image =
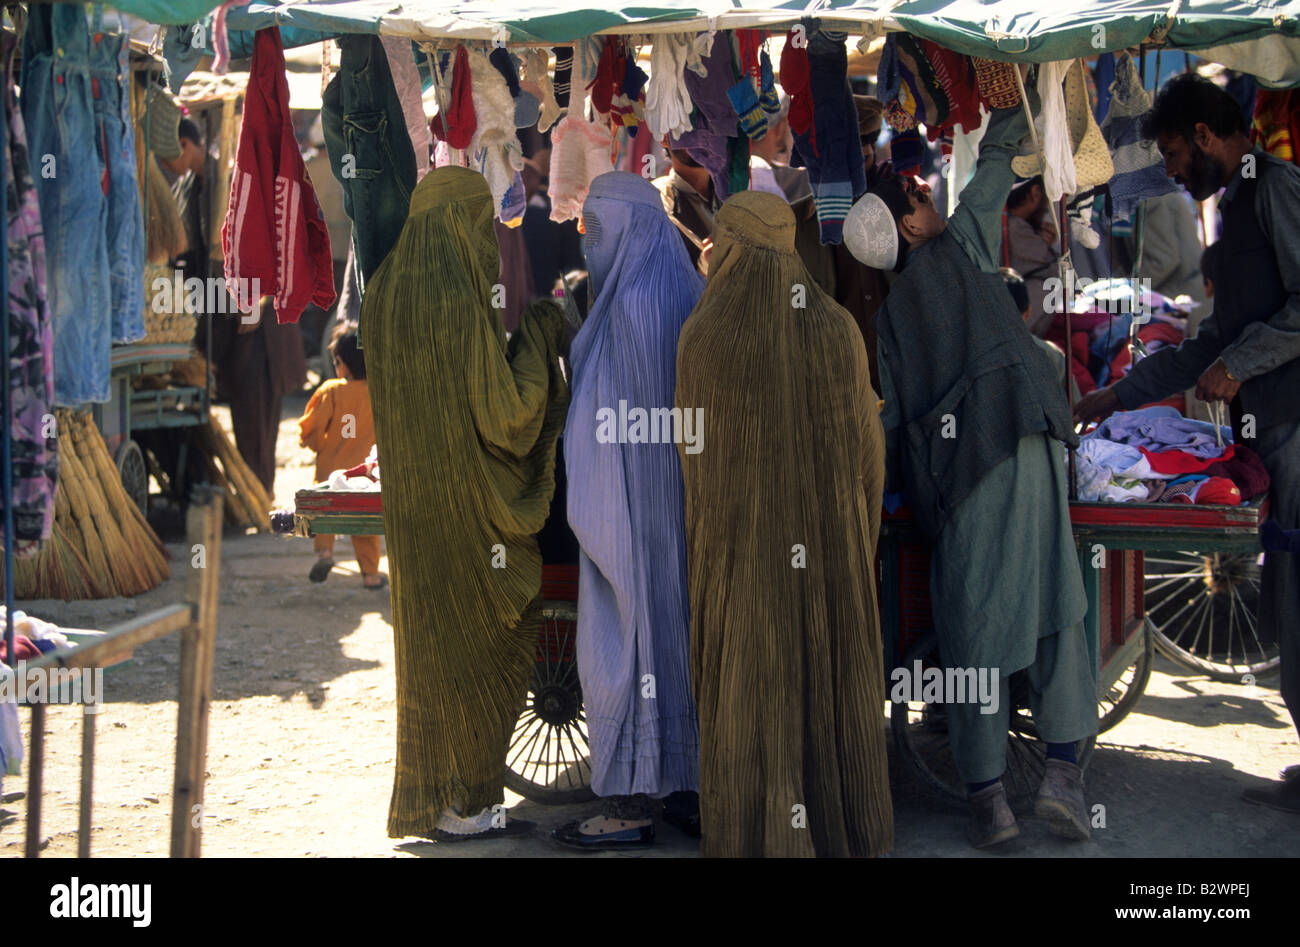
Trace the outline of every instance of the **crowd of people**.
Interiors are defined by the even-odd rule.
[[[1063,839],[1088,840],[1091,826],[1078,748],[1097,732],[1097,670],[1083,626],[1088,606],[1070,521],[1066,449],[1079,445],[1078,424],[1184,392],[1233,405],[1235,437],[1249,440],[1272,478],[1271,519],[1285,533],[1300,527],[1300,169],[1252,145],[1238,102],[1210,81],[1190,73],[1165,83],[1141,130],[1158,143],[1167,174],[1198,202],[1224,188],[1222,238],[1204,254],[1185,247],[1191,205],[1179,194],[1150,197],[1151,270],[1164,293],[1201,303],[1195,334],[1130,366],[1114,385],[1074,368],[1051,286],[1063,273],[1050,173],[1019,173],[1031,137],[1023,107],[991,108],[952,214],[934,200],[955,183],[900,171],[882,134],[887,102],[832,89],[850,120],[791,121],[792,99],[775,95],[749,157],[749,188],[723,196],[709,155],[671,135],[638,139],[628,164],[664,173],[605,172],[590,183],[578,223],[554,221],[548,191],[553,143],[535,127],[519,130],[523,210],[511,228],[495,218],[499,199],[483,174],[453,164],[414,171],[397,132],[393,186],[410,200],[371,199],[359,325],[342,328],[329,352],[339,379],[319,388],[299,424],[303,444],[318,451],[317,479],[361,461],[373,441],[381,458],[398,674],[398,753],[388,832],[455,842],[531,833],[534,825],[502,811],[504,757],[535,663],[544,550],[563,531],[579,569],[576,652],[598,810],[553,830],[555,842],[586,851],[654,846],[659,819],[701,839],[701,852],[715,856],[882,855],[894,845],[883,717],[885,672],[874,564],[883,508],[906,503],[931,548],[930,598],[943,666],[989,671],[997,692],[991,702],[945,701],[942,717],[969,802],[969,842],[980,849],[1002,845],[1020,834],[1003,781],[1013,681],[1027,699],[1046,762],[1033,810]],[[267,483],[275,471],[266,404],[280,396],[272,369],[282,328],[267,317],[214,338],[218,375],[258,402],[257,422],[235,423],[241,451]],[[1300,716],[1300,560],[1276,550],[1265,558],[1260,628],[1280,644],[1284,700]],[[831,213],[826,180],[799,166],[820,133],[823,149],[849,136],[846,214]],[[197,135],[182,127],[179,198],[201,186],[202,154]],[[1300,768],[1249,800],[1300,814]],[[353,537],[365,587],[383,588],[377,538]],[[663,432],[609,432],[604,416],[629,404]],[[343,114],[384,90],[345,86],[331,107]],[[313,581],[329,575],[334,538],[317,536]],[[345,43],[345,55],[375,56],[373,37]],[[834,44],[816,33],[809,54],[835,56]],[[684,443],[681,425],[698,416],[697,442]],[[344,416],[363,429],[340,438]]]
[[[399,753],[389,832],[460,841],[531,832],[532,824],[500,814],[503,753],[525,691],[535,637],[540,563],[536,542],[553,488],[559,430],[567,482],[567,518],[581,547],[577,653],[599,811],[553,831],[556,842],[586,851],[654,845],[656,816],[697,835],[707,855],[880,855],[893,845],[882,708],[884,683],[873,563],[884,497],[901,493],[933,546],[931,598],[944,665],[996,669],[999,711],[966,702],[945,707],[955,762],[969,793],[971,844],[997,847],[1020,832],[1002,784],[1012,674],[1021,673],[1047,762],[1034,810],[1062,838],[1088,839],[1090,822],[1076,748],[1097,731],[1096,668],[1083,631],[1086,603],[1069,517],[1065,447],[1077,444],[1076,423],[1194,387],[1205,400],[1239,400],[1274,485],[1272,516],[1287,531],[1299,527],[1300,266],[1295,227],[1300,170],[1251,147],[1235,103],[1209,81],[1190,75],[1167,83],[1147,120],[1172,178],[1200,200],[1225,187],[1223,245],[1233,264],[1214,270],[1214,313],[1190,340],[1139,363],[1119,382],[1068,406],[1061,357],[1033,335],[1049,319],[1038,284],[1056,263],[1040,180],[1017,180],[1011,165],[1029,128],[1021,108],[993,110],[955,214],[944,216],[923,183],[876,161],[880,102],[855,97],[867,186],[844,221],[844,245],[822,245],[777,120],[771,146],[751,160],[755,187],[718,202],[709,172],[682,149],[668,148],[669,172],[653,182],[624,171],[597,177],[582,209],[587,318],[575,335],[550,301],[531,303],[508,341],[487,293],[499,266],[483,178],[459,168],[435,168],[417,185],[401,239],[373,276],[361,314],[384,482],[399,675]],[[1268,554],[1262,622],[1281,642],[1284,699],[1300,715],[1296,557]],[[621,400],[649,409],[703,412],[706,439],[698,453],[666,439],[603,438],[598,415]],[[1296,773],[1250,800],[1300,813]],[[1012,262],[1025,276],[1004,276],[1004,209]]]

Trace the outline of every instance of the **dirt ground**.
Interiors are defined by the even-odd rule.
[[[226,535],[223,548],[219,623],[209,735],[203,850],[204,856],[545,856],[594,857],[693,856],[698,844],[665,824],[653,853],[589,856],[557,848],[546,836],[552,826],[587,813],[589,806],[544,807],[505,793],[516,814],[540,823],[535,837],[456,845],[386,838],[386,816],[393,776],[395,729],[393,649],[389,593],[364,591],[347,541],[339,541],[336,570],[322,587],[306,581],[313,554],[307,539]],[[1300,818],[1247,805],[1239,794],[1300,760],[1300,747],[1273,679],[1250,688],[1213,682],[1159,659],[1144,697],[1130,717],[1101,738],[1087,776],[1089,802],[1105,806],[1106,825],[1086,844],[1060,842],[1028,819],[1013,854],[1037,856],[1293,856],[1300,851]],[[139,648],[133,661],[106,672],[106,705],[98,719],[92,851],[95,855],[166,856],[173,782],[179,642],[174,637]],[[47,856],[76,855],[80,710],[56,705],[48,710],[43,827]],[[896,818],[896,856],[977,856],[962,839],[963,815],[931,800],[894,756],[891,740],[891,770]],[[21,603],[28,612],[70,627],[104,627],[182,597],[180,536],[170,544],[175,575],[160,588],[130,601]],[[277,503],[289,506],[295,490],[312,482],[311,455],[297,447],[294,423],[306,399],[286,399],[278,447]],[[0,856],[20,857],[27,809],[25,775],[6,780],[0,810]],[[20,710],[26,740],[31,716]]]

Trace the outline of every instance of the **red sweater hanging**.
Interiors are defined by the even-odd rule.
[[[328,310],[336,299],[328,230],[298,147],[291,118],[283,48],[278,27],[269,27],[256,34],[226,217],[222,229],[223,266],[229,290],[245,312],[259,303],[255,295],[273,295],[278,323],[296,323],[309,302]]]

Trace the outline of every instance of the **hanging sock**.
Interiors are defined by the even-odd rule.
[[[736,85],[728,89],[727,94],[739,117],[740,127],[750,139],[758,140],[767,133],[767,119],[751,80],[747,77],[743,77]]]
[[[780,98],[775,88],[775,80],[769,53],[764,49],[760,56],[760,87],[759,102],[764,112],[768,115],[776,115],[780,110]]]
[[[447,116],[436,114],[429,125],[433,134],[452,148],[463,150],[469,146],[477,127],[477,118],[474,106],[472,85],[467,52],[463,45],[457,45],[450,87],[451,94],[447,107]]]
[[[634,137],[641,120],[637,113],[638,104],[644,87],[648,79],[646,73],[637,65],[635,56],[627,54],[618,94],[613,105],[615,115],[627,129],[630,137]]]
[[[590,92],[592,106],[598,114],[606,114],[610,111],[614,86],[614,63],[619,54],[615,38],[606,36],[593,81],[586,87]]]
[[[570,102],[571,78],[574,53],[573,47],[554,47],[552,51],[556,58],[553,87],[556,103],[563,109],[568,109]]]
[[[530,49],[525,55],[525,67],[528,81],[534,84],[540,92],[539,118],[537,124],[539,132],[544,133],[550,129],[561,116],[563,112],[557,100],[551,78],[548,71],[548,60],[546,52],[539,49]]]

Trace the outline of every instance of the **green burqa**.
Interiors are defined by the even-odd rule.
[[[545,522],[554,488],[554,454],[569,399],[557,357],[563,334],[563,313],[550,301],[532,304],[507,345],[494,290],[499,271],[492,198],[484,177],[467,169],[444,166],[427,174],[412,195],[409,217],[396,244],[368,284],[361,319],[383,488],[384,524],[391,569],[397,680],[397,762],[388,825],[389,836],[428,835],[446,807],[468,817],[502,800],[506,747],[527,692],[540,624],[541,561],[535,536]]]
[[[693,682],[699,714],[702,854],[728,857],[877,855],[892,848],[893,830],[883,719],[884,688],[874,563],[884,477],[884,440],[861,334],[848,312],[818,288],[794,251],[795,220],[787,203],[774,195],[746,190],[730,198],[716,216],[707,288],[680,334],[675,404],[684,411],[703,409],[703,438],[697,453],[680,446],[685,491]]]

